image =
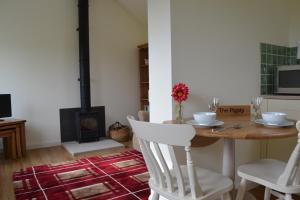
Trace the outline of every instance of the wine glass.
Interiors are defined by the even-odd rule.
[[[209,102],[208,107],[210,112],[216,112],[218,108],[220,102],[219,98],[215,97],[213,97]]]
[[[257,97],[253,97],[251,101],[251,103],[253,107],[254,111],[255,120],[258,119],[262,118],[261,117],[261,106],[263,99],[263,97],[259,97],[261,96]]]

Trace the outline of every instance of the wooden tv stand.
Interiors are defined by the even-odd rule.
[[[7,119],[3,120],[3,118],[0,122],[0,138],[3,138],[4,144],[4,149],[5,157],[15,159],[26,155],[26,147],[25,128],[25,124],[26,120],[12,119]]]

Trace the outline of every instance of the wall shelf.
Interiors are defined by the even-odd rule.
[[[149,90],[149,74],[148,55],[148,44],[143,44],[138,46],[139,52],[139,66],[140,84],[140,109],[143,110],[148,110],[149,102],[148,92]]]

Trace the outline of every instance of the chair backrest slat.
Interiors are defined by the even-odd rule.
[[[150,173],[151,178],[159,189],[172,194],[173,195],[177,195],[179,199],[188,195],[191,195],[192,199],[196,199],[200,196],[204,195],[202,191],[196,175],[195,170],[190,152],[191,141],[196,134],[195,130],[192,126],[183,124],[177,125],[156,124],[147,122],[136,121],[133,117],[129,116],[127,118],[133,130],[134,134],[138,137],[145,160]],[[182,169],[179,164],[174,151],[174,146],[178,146],[185,147],[187,159],[187,165],[186,172],[188,175],[188,185],[185,185]],[[167,164],[166,159],[159,145],[160,144],[165,144],[168,148],[168,152],[172,162],[172,168],[171,170]]]
[[[276,182],[280,185],[286,186],[289,185],[296,183],[295,180],[297,177],[298,171],[297,173],[300,156],[300,121],[298,121],[296,125],[296,127],[299,133],[298,134],[298,142],[291,155],[285,168],[285,169]]]
[[[192,198],[195,199],[199,196],[205,195],[204,194],[200,186],[197,177],[196,179],[196,174],[192,159],[191,154],[191,148],[189,147],[185,147],[187,162],[187,166],[189,179],[191,191]]]
[[[159,180],[158,175],[155,170],[147,150],[146,149],[144,142],[143,142],[141,138],[140,140],[138,137],[138,140],[140,144],[141,150],[145,161],[150,174],[150,176],[154,181],[158,186],[159,184]]]
[[[172,177],[169,169],[167,164],[165,160],[158,144],[157,143],[153,143],[154,148],[156,152],[158,158],[162,166],[166,180],[167,186],[169,192],[174,192],[174,189]]]
[[[185,190],[184,183],[181,170],[176,157],[173,146],[169,145],[168,144],[168,148],[170,155],[170,156],[172,160],[173,166],[173,170],[175,174],[177,182],[179,196],[182,197],[186,196],[185,195]]]
[[[295,167],[295,178],[293,184],[294,185],[299,185],[300,184],[299,180],[300,182],[300,175],[299,164],[296,169]]]
[[[155,171],[158,176],[158,182],[160,187],[163,188],[165,187],[165,182],[163,173],[153,153],[150,147],[150,143],[149,141],[141,140],[144,144],[146,148],[146,150],[149,155],[150,161],[151,159],[151,164],[152,164]]]

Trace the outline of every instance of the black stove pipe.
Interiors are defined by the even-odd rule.
[[[80,87],[81,105],[81,109],[84,113],[90,111],[91,107],[90,76],[90,67],[89,46],[89,1],[87,0],[78,0],[78,14],[79,26],[78,30],[79,34],[79,52],[80,74]]]

